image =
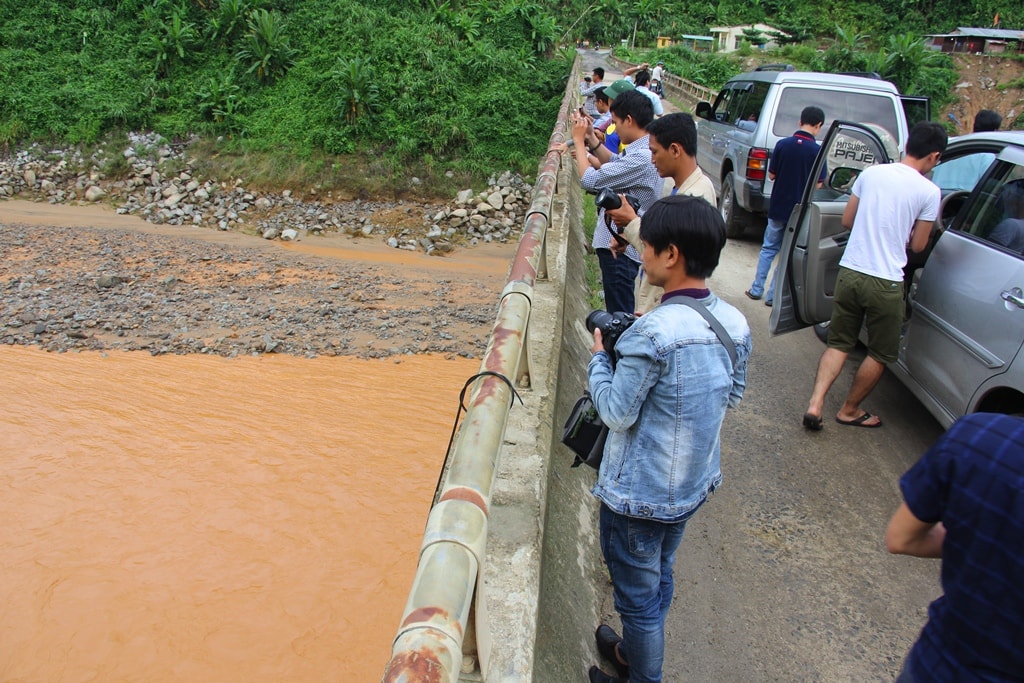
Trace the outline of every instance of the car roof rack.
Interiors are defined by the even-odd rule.
[[[782,71],[791,72],[796,70],[792,64],[784,63],[775,63],[773,64],[767,64],[756,67],[754,71]]]
[[[853,76],[866,78],[870,78],[879,80],[883,80],[881,74],[871,71],[873,72],[838,72],[837,75]]]

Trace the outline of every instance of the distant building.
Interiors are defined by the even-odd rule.
[[[995,54],[1008,53],[1013,54],[1024,53],[1024,31],[996,28],[959,27],[954,31],[947,34],[931,34],[925,37],[931,39],[930,48],[949,53],[980,53]]]
[[[683,45],[694,51],[701,52],[706,52],[711,51],[714,41],[713,36],[703,36],[697,35],[683,34],[674,39],[667,36],[657,36],[657,48],[660,49],[673,45]]]
[[[714,39],[714,51],[719,52],[732,52],[738,49],[745,39],[744,30],[756,30],[762,33],[766,41],[760,48],[765,50],[779,46],[774,39],[774,34],[790,35],[770,25],[760,24],[710,28],[710,32]]]

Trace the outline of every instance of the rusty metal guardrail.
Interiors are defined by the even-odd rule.
[[[461,676],[479,681],[486,675],[490,647],[486,612],[478,590],[486,543],[490,503],[506,423],[515,395],[513,383],[528,387],[530,374],[528,336],[533,290],[537,278],[547,278],[546,237],[560,164],[560,154],[549,151],[540,165],[531,205],[525,217],[524,231],[513,258],[479,374],[471,378],[475,387],[448,455],[445,474],[428,517],[415,578],[393,646],[392,655],[383,676],[383,683],[458,682]],[[577,56],[548,146],[564,141],[569,114],[577,101],[580,62]]]

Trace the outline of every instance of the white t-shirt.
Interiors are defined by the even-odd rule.
[[[659,81],[662,79],[663,70],[661,66],[655,66],[651,73],[652,80]]]
[[[891,163],[867,168],[859,175],[852,189],[859,202],[850,238],[839,265],[865,274],[893,281],[903,281],[903,268],[907,261],[906,248],[914,223],[919,220],[934,221],[938,215],[941,197],[940,189],[916,170],[903,163]]]

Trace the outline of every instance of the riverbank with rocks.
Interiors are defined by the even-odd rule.
[[[243,179],[228,180],[197,177],[195,160],[189,160],[186,146],[172,144],[153,134],[130,134],[128,147],[119,151],[100,151],[86,158],[80,150],[47,150],[36,145],[0,161],[0,200],[17,197],[56,204],[81,202],[110,204],[120,213],[138,216],[151,223],[161,225],[192,225],[259,235],[265,239],[297,240],[310,235],[336,233],[378,238],[393,248],[444,256],[457,247],[518,240],[533,189],[521,176],[506,172],[490,177],[486,191],[463,190],[446,205],[406,201],[333,201],[330,197],[318,198],[312,189],[303,199],[286,190],[279,193],[260,193],[248,190]],[[119,168],[118,178],[108,178],[104,169]]]
[[[488,269],[466,267],[467,263],[410,254],[401,262],[380,257],[394,252],[379,248],[366,259],[324,257],[269,244],[244,234],[224,242],[181,235],[207,231],[166,228],[137,230],[0,223],[0,344],[37,346],[48,351],[145,351],[153,355],[200,353],[229,357],[275,353],[310,357],[343,355],[373,359],[428,352],[472,358],[484,352],[503,279],[505,255],[490,246]]]

